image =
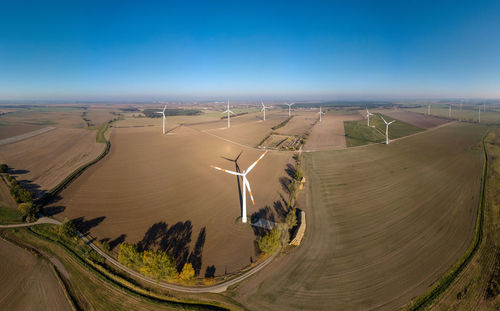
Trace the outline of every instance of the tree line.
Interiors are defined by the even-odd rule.
[[[34,197],[33,193],[28,189],[24,188],[15,178],[8,173],[9,169],[8,164],[0,164],[0,173],[3,173],[7,180],[10,186],[10,193],[13,198],[18,205],[18,210],[22,213],[24,221],[29,222],[36,221],[38,216],[39,208],[33,201]]]

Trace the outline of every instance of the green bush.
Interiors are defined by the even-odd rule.
[[[37,220],[37,215],[39,211],[37,206],[35,205],[31,202],[27,202],[19,204],[18,209],[20,211],[24,218],[26,222],[32,222]]]
[[[72,238],[76,236],[77,234],[77,230],[75,226],[72,221],[70,221],[67,219],[65,219],[58,229],[58,233],[59,237],[63,237]]]
[[[123,264],[129,267],[136,268],[140,267],[142,265],[142,261],[141,254],[138,250],[137,246],[133,244],[127,243],[121,243],[118,257],[118,261]]]
[[[280,227],[276,225],[273,229],[264,236],[260,238],[259,237],[258,243],[260,251],[265,254],[269,255],[273,253],[280,247],[281,247],[281,239],[282,231]]]
[[[0,167],[0,173],[7,173],[8,171],[8,166],[5,164],[1,164]]]
[[[107,241],[103,241],[105,242],[102,242],[102,248],[105,252],[109,252],[110,250],[110,246],[108,242]]]

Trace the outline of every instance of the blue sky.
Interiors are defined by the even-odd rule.
[[[346,1],[342,2],[324,1],[216,1],[181,1],[177,2],[161,1],[60,1],[2,1],[0,5],[0,99],[158,100],[235,98],[298,99],[434,98],[453,97],[500,98],[500,1]]]

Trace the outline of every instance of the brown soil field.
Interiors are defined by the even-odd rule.
[[[215,266],[215,275],[234,272],[248,265],[256,258],[254,229],[249,225],[243,225],[235,220],[241,215],[237,177],[210,168],[211,164],[231,170],[235,170],[235,164],[221,157],[234,159],[242,151],[238,164],[244,169],[257,159],[261,151],[242,147],[186,126],[176,127],[172,135],[162,135],[157,127],[129,128],[113,128],[111,136],[112,147],[110,153],[101,161],[87,170],[59,195],[63,198],[51,207],[65,210],[57,218],[81,219],[77,220],[81,228],[101,240],[108,239],[116,254],[120,241],[139,242],[145,247],[159,247],[176,256],[179,262],[186,261],[198,242],[198,251],[202,254],[199,260],[202,277],[208,266]],[[286,175],[285,169],[292,156],[287,153],[270,152],[248,176],[257,205],[252,206],[249,197],[247,203],[248,215],[267,208],[269,213],[273,214],[274,203],[281,200],[282,189],[280,178]]]
[[[318,116],[316,113],[310,112],[294,112],[293,117],[285,126],[276,130],[276,132],[281,134],[288,135],[302,135],[306,132],[311,129]]]
[[[0,281],[2,285],[0,288],[0,309],[5,310],[72,310],[66,298],[63,290],[50,266],[44,261],[35,257],[28,252],[1,239],[0,240]]]
[[[356,114],[348,115],[326,114],[322,118],[322,123],[318,122],[313,128],[311,133],[304,147],[304,150],[319,150],[338,149],[347,148],[345,138],[344,121],[349,121],[360,120],[361,116]]]
[[[385,145],[370,145],[357,148],[303,154],[306,177],[309,183],[300,207],[306,210],[307,229],[301,246],[280,257],[257,275],[239,285],[228,294],[250,310],[394,310],[421,294],[462,256],[471,243],[474,231],[483,161],[479,142],[486,128],[465,124],[454,124],[417,135]]]
[[[0,207],[6,207],[15,209],[17,206],[16,202],[15,202],[10,193],[10,190],[6,182],[3,178],[3,176],[0,176]]]
[[[81,116],[83,109],[73,109],[68,107],[67,109],[57,110],[55,107],[54,110],[24,110],[22,109],[15,112],[0,116],[0,123],[11,125],[32,125],[45,127],[49,126],[75,128],[85,128],[86,125]]]
[[[393,118],[416,126],[425,129],[429,129],[449,122],[449,120],[444,119],[412,112],[404,110],[380,110],[379,112],[387,115]]]
[[[20,125],[11,124],[7,125],[0,125],[0,140],[3,139],[24,134],[30,132],[43,128],[43,126],[31,125]]]
[[[96,142],[96,131],[92,131],[85,129],[58,128],[52,131],[27,139],[6,145],[0,147],[0,163],[7,163],[14,171],[10,173],[38,195],[54,187],[73,171],[82,165],[96,158],[103,150],[105,145]]]
[[[100,127],[105,123],[111,120],[115,117],[111,112],[116,111],[118,110],[97,109],[89,109],[86,114],[85,117],[86,119],[90,120],[91,126],[98,127]]]

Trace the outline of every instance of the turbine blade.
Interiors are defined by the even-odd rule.
[[[243,174],[231,171],[224,169],[211,165],[209,166],[211,167],[218,170],[234,175],[241,176],[243,176]]]
[[[249,173],[262,158],[266,155],[268,151],[266,151],[246,170],[245,175]]]
[[[390,122],[387,124],[391,124],[395,122],[397,120],[394,120]]]
[[[250,185],[246,177],[244,177],[243,180],[245,184],[250,195],[251,201],[252,199],[252,204],[255,205],[254,199],[251,191]]]
[[[385,123],[386,125],[387,123],[387,121],[381,116],[380,116]]]
[[[163,114],[164,113],[167,107],[167,105],[165,105],[163,110]]]

